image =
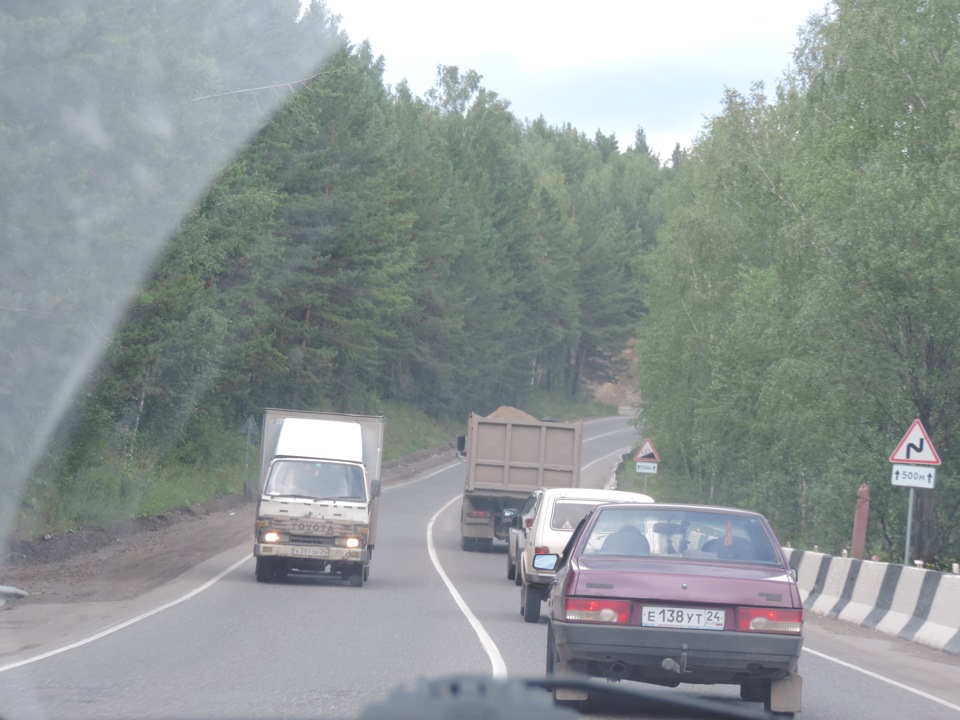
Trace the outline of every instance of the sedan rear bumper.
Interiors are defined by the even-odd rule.
[[[795,673],[802,646],[802,636],[721,631],[613,626],[579,623],[568,623],[551,620],[557,651],[561,658],[573,671],[593,676],[639,680],[672,686],[681,683],[739,683],[751,680],[780,678]]]

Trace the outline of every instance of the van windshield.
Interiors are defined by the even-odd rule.
[[[364,501],[366,497],[362,469],[358,466],[350,464],[331,462],[280,460],[273,463],[264,491],[266,495],[306,497],[316,499],[344,499]]]

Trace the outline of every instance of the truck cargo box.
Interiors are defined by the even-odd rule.
[[[529,492],[539,487],[579,487],[582,422],[566,423],[518,419],[497,419],[470,414],[466,444],[466,489],[471,492],[482,489],[499,490],[504,489]]]
[[[461,510],[461,547],[465,550],[489,550],[494,539],[507,539],[509,512],[518,510],[527,496],[537,488],[580,487],[582,421],[568,423],[539,420],[516,409],[503,407],[486,417],[471,413],[469,417],[467,434],[458,440],[458,454],[466,463],[466,478]]]

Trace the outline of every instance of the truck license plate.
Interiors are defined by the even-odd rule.
[[[654,627],[713,630],[723,630],[725,622],[725,610],[698,608],[684,608],[653,606],[644,606],[642,612],[642,625],[648,627]]]
[[[302,547],[294,546],[291,551],[294,556],[318,557],[323,558],[328,557],[329,551],[327,547]]]

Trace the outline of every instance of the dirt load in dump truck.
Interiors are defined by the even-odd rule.
[[[460,459],[466,463],[466,476],[461,512],[461,549],[489,551],[494,539],[506,540],[511,521],[528,495],[539,487],[579,487],[580,477],[582,422],[565,423],[539,420],[516,408],[502,406],[486,417],[470,413],[467,433],[458,437],[457,448]]]
[[[385,418],[376,416],[269,409],[265,412],[262,431],[259,488],[260,495],[255,530],[256,579],[261,582],[281,581],[291,573],[326,573],[342,578],[359,587],[368,579],[375,542],[381,480],[380,476]]]

